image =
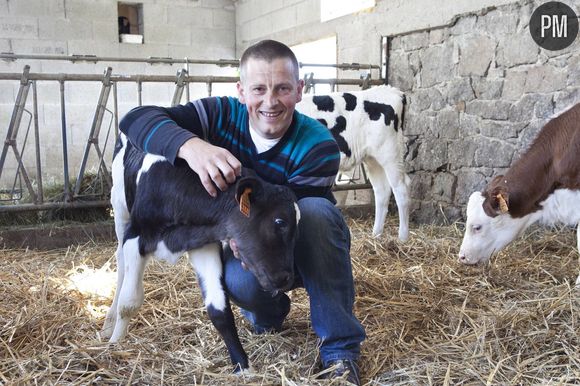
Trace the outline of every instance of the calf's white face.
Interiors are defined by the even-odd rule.
[[[498,251],[506,246],[517,237],[525,229],[526,223],[525,218],[512,218],[508,213],[502,214],[492,217],[485,213],[483,206],[485,199],[481,192],[474,192],[470,197],[468,203],[466,216],[467,216],[465,232],[459,254],[459,262],[466,264],[474,264],[487,262],[493,253]]]

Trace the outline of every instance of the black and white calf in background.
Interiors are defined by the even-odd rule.
[[[404,152],[404,142],[402,124],[406,100],[404,94],[396,88],[387,85],[383,85],[360,91],[332,93],[328,95],[304,95],[302,101],[295,106],[298,111],[318,120],[330,129],[339,146],[341,153],[340,172],[349,171],[363,163],[373,188],[375,201],[375,218],[372,235],[379,236],[383,231],[391,193],[394,193],[399,215],[399,240],[406,241],[409,236],[409,187],[410,179],[405,172],[403,162]]]
[[[102,336],[116,343],[125,336],[131,317],[136,315],[144,300],[143,275],[146,264],[152,256],[174,264],[185,252],[198,277],[208,315],[224,340],[236,370],[243,370],[249,367],[248,358],[240,343],[229,301],[224,291],[220,241],[234,239],[242,263],[254,274],[264,289],[274,292],[287,290],[293,282],[294,248],[299,212],[293,192],[287,188],[266,183],[245,169],[241,178],[226,191],[213,198],[205,191],[196,173],[178,159],[174,167],[163,157],[143,153],[132,146],[125,136],[121,134],[112,165],[113,183],[111,199],[115,217],[115,229],[119,244],[116,252],[118,273],[117,286],[113,302],[105,320]]]

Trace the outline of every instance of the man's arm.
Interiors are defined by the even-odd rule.
[[[136,147],[145,152],[164,156],[173,164],[178,157],[184,159],[193,171],[198,174],[203,185],[210,195],[215,196],[217,192],[216,187],[223,191],[227,189],[229,183],[234,183],[236,176],[241,175],[241,163],[228,150],[213,145],[203,140],[203,123],[197,110],[204,107],[202,102],[198,102],[169,108],[154,106],[145,106],[136,108],[130,111],[120,122],[120,129]]]

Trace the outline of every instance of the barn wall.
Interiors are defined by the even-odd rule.
[[[132,0],[126,1],[104,0],[0,0],[0,52],[40,54],[88,54],[115,57],[164,57],[202,59],[235,59],[235,10],[231,0]],[[117,7],[118,3],[142,4],[144,44],[120,43],[118,34]],[[44,61],[31,63],[33,71],[55,72],[72,70],[76,71],[93,68],[90,64],[86,66],[70,65],[63,62]],[[174,72],[146,64],[115,64],[119,71],[134,70],[152,73],[172,73]],[[0,62],[0,71],[21,70],[22,63]],[[98,73],[102,72],[103,64],[97,64]]]
[[[530,37],[528,23],[532,12],[542,1],[458,1],[450,2],[422,0],[400,1],[377,0],[377,6],[371,10],[319,24],[319,1],[257,1],[244,0],[236,2],[237,46],[238,51],[257,40],[264,38],[275,38],[292,45],[336,34],[338,44],[338,63],[351,62],[380,64],[380,36],[392,36],[389,66],[389,83],[403,89],[408,97],[405,128],[408,148],[406,167],[412,178],[413,220],[419,222],[442,222],[461,219],[467,198],[473,190],[482,188],[494,173],[503,172],[526,147],[549,117],[571,104],[580,101],[580,38],[568,49],[555,52],[540,49]],[[360,73],[344,71],[341,76],[358,77]],[[579,13],[577,2],[566,1]]]
[[[409,100],[406,128],[408,146],[407,167],[413,179],[414,220],[424,222],[459,219],[469,191],[482,187],[492,174],[504,170],[527,144],[550,115],[579,99],[580,65],[578,41],[567,50],[554,53],[537,48],[529,36],[527,24],[532,10],[542,2],[503,0],[460,0],[451,2],[426,0],[378,0],[374,9],[320,23],[319,0],[143,0],[145,44],[137,45],[117,42],[117,2],[109,0],[0,0],[0,52],[47,54],[92,54],[101,56],[144,57],[150,56],[203,59],[236,59],[248,45],[263,38],[274,38],[291,45],[337,35],[338,62],[380,63],[380,40],[382,36],[392,36],[388,82],[405,90]],[[66,88],[68,137],[70,141],[70,163],[76,168],[89,130],[100,88],[98,84],[76,84]],[[183,66],[121,63],[76,63],[49,61],[18,60],[13,62],[0,61],[0,72],[21,72],[24,64],[30,64],[33,72],[101,73],[109,64],[117,74],[136,73],[173,75]],[[56,83],[39,89],[42,155],[48,177],[57,179],[62,176],[62,154],[54,145],[60,141],[60,113],[58,87]],[[0,139],[4,137],[18,88],[18,81],[0,81]],[[169,104],[174,85],[149,85],[144,88],[144,103]],[[122,114],[137,104],[136,85],[119,86],[119,107]],[[234,69],[195,65],[189,70],[194,75],[234,75]],[[359,77],[359,71],[341,71],[340,77]],[[202,95],[206,91],[202,85],[193,92]]]
[[[510,3],[515,0],[458,0],[454,1],[412,0],[376,0],[376,6],[372,9],[320,23],[320,0],[237,0],[236,5],[236,45],[238,56],[248,45],[265,38],[273,38],[290,45],[294,45],[335,35],[337,35],[338,63],[363,63],[380,64],[380,42],[381,36],[393,35],[446,24],[453,20],[456,15],[479,10],[487,7]],[[341,76],[358,78],[360,72],[342,71]],[[334,61],[335,57],[328,60]]]
[[[0,0],[0,52],[11,52],[17,54],[68,55],[78,54],[128,58],[169,57],[176,59],[235,59],[235,9],[231,0],[142,0],[135,1],[94,0]],[[97,82],[71,82],[66,84],[65,93],[70,170],[72,176],[78,168],[83,149],[87,140],[101,85]],[[22,59],[14,61],[0,61],[0,73],[21,73],[26,64],[30,65],[31,72],[54,73],[79,73],[102,74],[107,66],[111,66],[114,74],[175,75],[184,65],[113,62],[78,62]],[[38,92],[42,155],[46,181],[58,181],[62,179],[61,121],[58,82],[39,82]],[[143,44],[119,43],[117,6],[119,2],[131,4],[141,3],[143,12]],[[0,84],[0,137],[3,143],[20,82],[2,80]],[[143,84],[143,104],[170,104],[175,84]],[[118,99],[120,116],[138,104],[136,83],[118,83]],[[191,75],[220,75],[235,76],[238,72],[234,68],[195,64],[189,67]],[[2,176],[0,187],[11,184],[17,165],[9,152],[8,168]],[[215,85],[214,93],[236,93],[233,85]],[[192,96],[207,96],[206,85],[191,86]],[[33,149],[29,146],[30,151],[25,158],[27,165],[34,174]],[[107,107],[113,110],[112,93]],[[105,127],[111,115],[105,114]],[[112,146],[108,145],[108,163]],[[29,101],[28,110],[33,110]]]

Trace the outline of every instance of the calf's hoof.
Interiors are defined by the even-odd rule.
[[[254,374],[254,372],[251,366],[249,364],[247,367],[243,368],[241,364],[238,363],[234,368],[234,371],[233,371],[235,375],[242,376],[250,375]]]
[[[110,329],[103,329],[99,332],[99,336],[102,341],[107,341],[111,338],[113,330],[109,328]]]

